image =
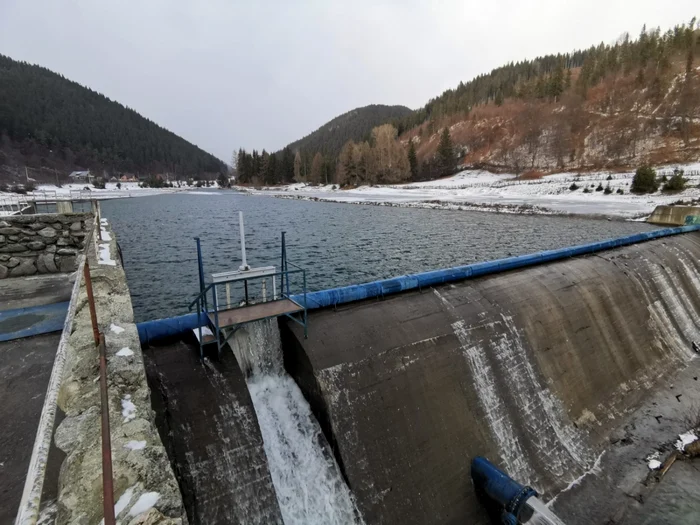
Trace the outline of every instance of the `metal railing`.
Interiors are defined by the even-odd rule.
[[[34,525],[38,522],[43,487],[56,412],[58,391],[62,379],[66,356],[66,351],[75,316],[81,282],[85,285],[95,347],[99,352],[101,407],[101,427],[103,483],[103,508],[105,525],[115,525],[114,500],[108,394],[106,349],[104,335],[99,329],[91,276],[87,253],[92,242],[94,230],[101,228],[97,216],[93,228],[85,239],[85,251],[79,263],[78,275],[82,274],[83,280],[77,278],[72,291],[69,310],[64,325],[49,383],[25,484],[24,491],[16,519],[14,525]]]
[[[299,307],[302,319],[298,319],[289,314],[282,314],[304,327],[305,337],[307,328],[307,317],[306,300],[301,304],[293,299],[292,296],[301,296],[305,298],[308,292],[307,285],[306,270],[292,263],[286,262],[289,266],[296,268],[291,270],[281,270],[258,276],[231,278],[208,284],[187,307],[191,312],[195,306],[199,318],[211,322],[215,337],[220,351],[221,347],[237,328],[235,326],[222,343],[220,341],[223,334],[223,329],[231,327],[221,325],[218,312],[241,309],[254,304],[263,304],[285,299],[291,301]],[[279,296],[275,285],[272,286],[271,301],[265,290],[261,295],[261,301],[251,298],[249,282],[264,281],[268,279],[275,281],[279,277],[280,287]],[[230,300],[231,294],[230,287],[233,283],[243,287],[243,300],[236,302]],[[203,357],[203,338],[202,325],[199,329],[200,353]],[[222,303],[219,297],[223,288],[227,300]],[[301,283],[296,282],[294,287],[290,284],[295,278],[301,276]],[[277,317],[279,315],[272,315],[254,319],[259,320]]]

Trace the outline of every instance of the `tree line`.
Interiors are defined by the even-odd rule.
[[[696,18],[692,18],[689,24],[679,24],[664,33],[658,28],[649,31],[644,25],[638,38],[634,41],[627,32],[613,45],[600,44],[586,49],[563,54],[554,54],[509,64],[495,69],[466,83],[460,82],[457,88],[447,90],[441,95],[431,100],[422,108],[403,118],[392,121],[400,133],[430,120],[435,120],[455,114],[468,114],[476,105],[492,103],[499,105],[507,98],[530,99],[555,99],[572,85],[572,68],[582,68],[575,88],[583,96],[609,74],[622,72],[626,75],[638,70],[639,84],[651,84],[653,89],[660,89],[660,78],[670,67],[670,60],[673,54],[679,52],[685,53],[689,69],[692,65],[697,44]],[[652,78],[646,78],[651,73]]]
[[[356,186],[362,184],[388,184],[421,180],[451,174],[457,163],[456,153],[447,126],[442,129],[436,157],[419,164],[414,143],[411,139],[406,147],[399,139],[397,129],[389,123],[373,128],[368,140],[356,142],[350,139],[344,144],[337,159],[317,151],[312,157],[298,150],[294,154],[288,146],[278,153],[258,152],[254,150],[250,153],[242,148],[235,152],[232,160],[238,184],[270,185],[295,182],[304,182],[312,184],[336,184],[340,186]]]

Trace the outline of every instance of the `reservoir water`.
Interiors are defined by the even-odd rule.
[[[227,191],[194,192],[102,201],[102,213],[111,223],[121,247],[137,322],[187,313],[187,305],[198,293],[195,236],[201,237],[206,274],[238,268],[240,261],[237,216],[239,210],[245,213],[248,260],[249,265],[279,264],[280,231],[286,230],[289,260],[307,269],[310,290],[315,290],[528,253],[624,236],[655,228],[644,223],[598,220],[574,217],[536,216],[386,207],[288,200],[262,196],[249,196]]]

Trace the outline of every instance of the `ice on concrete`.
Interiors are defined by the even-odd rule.
[[[663,463],[659,460],[660,454],[658,451],[656,451],[645,458],[647,465],[650,470],[656,470],[660,468]]]
[[[113,266],[116,266],[116,261],[111,258],[110,247],[109,243],[99,243],[99,253],[98,264]]]
[[[129,512],[129,516],[137,516],[149,510],[154,507],[157,502],[160,498],[160,494],[157,492],[147,492],[142,494],[130,510]]]
[[[691,430],[687,432],[679,435],[679,439],[676,441],[675,445],[676,449],[682,452],[685,450],[686,446],[698,440],[698,437],[694,431]]]
[[[121,401],[122,409],[122,414],[125,423],[132,420],[136,418],[136,408],[132,401],[130,395],[126,395]]]
[[[135,488],[133,486],[126,489],[124,493],[118,499],[114,506],[114,514],[117,518],[121,512],[127,507],[133,497]],[[104,525],[104,518],[100,521],[100,525]]]
[[[132,440],[130,441],[124,445],[124,448],[131,450],[141,450],[145,448],[146,446],[146,440],[142,441]]]
[[[116,356],[125,357],[133,356],[134,352],[129,348],[125,347],[121,349],[116,353]]]
[[[102,227],[101,228],[101,239],[104,241],[111,241],[112,239],[111,235],[110,235],[109,231]]]
[[[112,323],[111,325],[110,323],[110,331],[116,334],[119,334],[125,331],[125,329],[119,326]]]

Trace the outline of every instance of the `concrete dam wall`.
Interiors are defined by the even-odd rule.
[[[594,466],[607,436],[620,424],[622,416],[637,406],[647,390],[693,357],[693,342],[700,342],[700,233],[693,232],[568,260],[393,295],[310,312],[309,338],[292,322],[280,321],[285,368],[297,381],[318,418],[366,523],[486,523],[486,518],[476,500],[469,476],[469,463],[476,454],[490,457],[520,482],[529,483],[549,498]]]

